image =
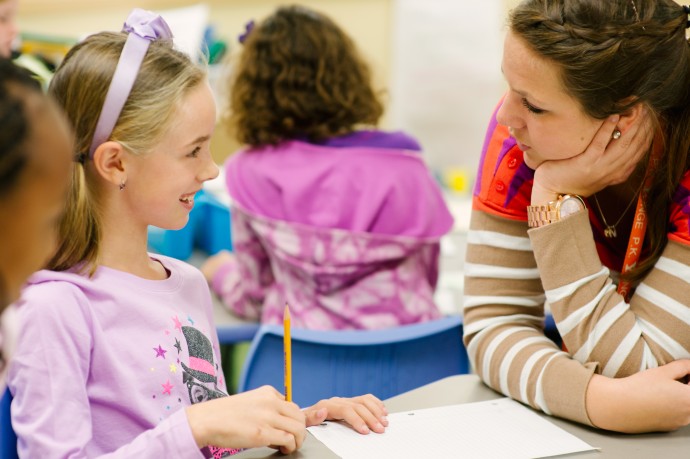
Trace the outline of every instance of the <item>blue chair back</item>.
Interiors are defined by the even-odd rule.
[[[0,399],[0,459],[18,459],[17,446],[17,437],[12,427],[10,413],[10,405],[12,400],[12,396],[9,389],[5,389],[2,399]]]
[[[293,328],[291,332],[292,361],[293,401],[302,407],[309,406],[320,400],[334,396],[349,397],[371,393],[383,400],[447,376],[469,373],[469,362],[462,340],[462,320],[458,315],[433,321],[379,330],[355,331],[319,331]],[[244,365],[239,386],[241,392],[268,384],[284,392],[283,327],[278,325],[262,325],[253,340]]]

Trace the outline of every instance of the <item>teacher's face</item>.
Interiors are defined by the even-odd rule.
[[[507,126],[524,154],[525,163],[534,170],[544,161],[571,158],[583,152],[603,122],[585,114],[580,104],[565,91],[562,85],[557,65],[545,59],[532,50],[523,39],[509,31],[505,37],[502,67],[509,89],[497,114],[497,121],[501,124]]]

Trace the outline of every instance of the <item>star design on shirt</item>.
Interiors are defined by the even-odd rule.
[[[178,352],[178,355],[181,351],[181,344],[178,338],[175,338],[175,342],[174,347],[177,348]]]
[[[181,323],[179,319],[176,314],[172,319],[174,323],[174,328],[179,329],[177,330],[181,332]]]
[[[164,384],[162,384],[163,390],[162,394],[166,394],[171,395],[171,390],[174,386],[171,384],[170,384],[169,380]]]
[[[165,359],[165,353],[168,351],[164,350],[159,344],[158,348],[154,348],[152,349],[156,352],[156,356],[154,357],[163,357],[161,358]]]
[[[169,368],[171,373],[176,373],[177,369],[177,366],[173,363],[171,364],[170,364]]]
[[[191,317],[191,315],[188,315],[187,319],[190,324],[193,325],[194,325],[194,321]]]

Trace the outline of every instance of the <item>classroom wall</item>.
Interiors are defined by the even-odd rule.
[[[75,38],[100,30],[118,30],[132,8],[137,7],[157,11],[194,5],[198,1],[172,0],[120,0],[116,2],[109,0],[20,0],[19,25],[22,31],[42,33]],[[390,65],[391,15],[390,11],[393,0],[300,0],[300,4],[317,9],[332,17],[351,35],[366,59],[370,62],[376,86],[383,89],[388,83]],[[252,19],[259,20],[267,15],[278,5],[292,2],[273,0],[205,0],[210,9],[210,23],[215,26],[218,35],[226,40],[231,48],[236,50],[238,46],[236,38],[244,29],[245,23]],[[220,125],[214,137],[212,146],[216,160],[220,162],[237,147]],[[384,116],[384,127],[388,121]]]
[[[504,82],[500,71],[504,10],[501,1],[397,0],[394,4],[394,20],[392,50],[390,117],[395,127],[402,128],[416,136],[424,147],[425,155],[433,170],[443,181],[461,194],[468,195],[472,187],[488,121],[504,89]]]
[[[419,139],[425,149],[425,155],[432,169],[441,177],[449,170],[459,169],[466,179],[464,193],[470,189],[478,161],[486,125],[496,102],[505,89],[500,70],[503,26],[505,14],[518,0],[322,0],[302,0],[302,4],[315,8],[331,16],[351,35],[371,66],[376,87],[384,92],[387,109],[381,125],[386,129],[404,129]],[[20,0],[19,26],[22,30],[77,38],[98,30],[118,30],[132,7],[159,10],[189,6],[199,2],[184,0],[75,0]],[[238,50],[236,39],[249,19],[261,19],[282,2],[278,0],[206,0],[210,10],[210,22],[231,47]],[[214,157],[220,163],[238,147],[229,137],[223,127],[219,126],[213,140]]]

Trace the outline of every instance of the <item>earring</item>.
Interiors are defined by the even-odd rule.
[[[614,140],[618,140],[621,136],[622,134],[620,130],[617,129],[613,131],[612,138]]]
[[[122,191],[125,189],[126,185],[125,180],[123,179],[120,184],[119,186],[119,190]]]

